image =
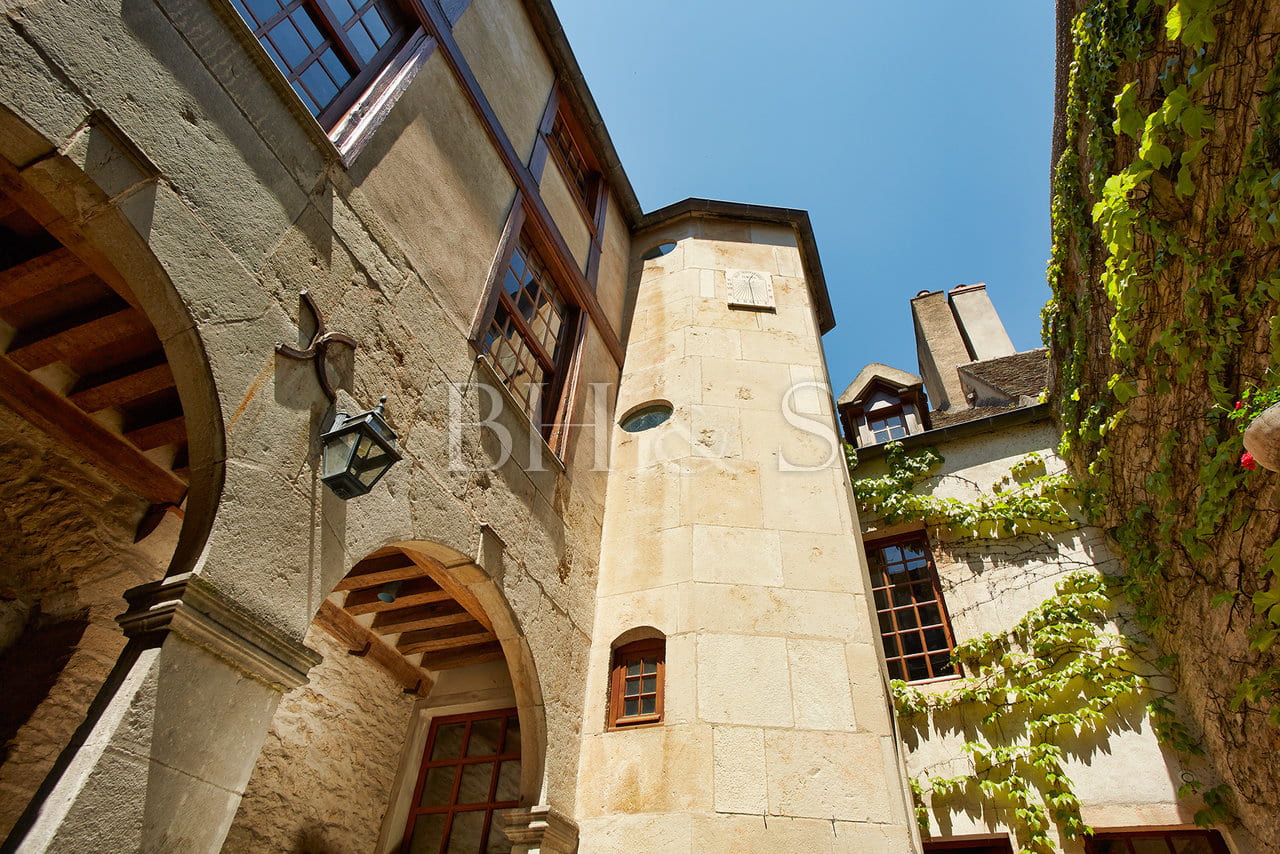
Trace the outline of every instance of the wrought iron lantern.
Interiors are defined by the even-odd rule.
[[[387,471],[402,458],[397,448],[396,435],[384,419],[383,412],[386,399],[385,395],[374,409],[352,416],[339,412],[331,428],[321,435],[322,449],[322,468],[321,479],[340,499],[347,500],[368,493]]]

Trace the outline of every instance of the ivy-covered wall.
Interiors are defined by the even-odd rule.
[[[1062,452],[1080,482],[1085,510],[1118,541],[1126,567],[1125,589],[1149,631],[1175,660],[1176,679],[1190,710],[1192,730],[1229,788],[1227,807],[1256,835],[1263,850],[1280,850],[1280,593],[1276,475],[1240,466],[1242,448],[1236,402],[1280,383],[1280,4],[1248,0],[1061,0],[1058,126],[1052,191],[1053,249],[1048,271],[1053,296],[1043,315],[1053,366],[1050,394],[1063,428]]]
[[[1024,854],[1079,853],[1088,828],[1203,825],[1219,827],[1244,851],[1254,850],[1248,835],[1224,825],[1223,792],[1196,745],[1161,654],[1135,620],[1117,581],[1124,571],[1101,529],[1081,522],[1074,481],[1054,451],[1059,432],[1045,419],[1003,426],[933,446],[889,447],[887,455],[854,464],[854,490],[867,540],[925,526],[957,645],[952,657],[964,668],[964,679],[892,685],[922,834],[937,837],[1009,832]]]

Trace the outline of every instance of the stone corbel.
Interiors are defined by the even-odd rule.
[[[213,587],[192,573],[185,573],[131,589],[124,594],[130,608],[116,619],[129,639],[146,639],[158,644],[166,634],[171,632],[231,663],[252,677],[285,691],[307,683],[307,673],[322,657],[299,641],[282,636],[245,614]]]
[[[545,805],[505,810],[497,814],[504,833],[515,845],[517,851],[534,852],[541,854],[572,854],[577,850],[578,828],[569,818]]]

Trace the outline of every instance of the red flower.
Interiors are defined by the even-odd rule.
[[[1238,400],[1235,405],[1235,409],[1238,410],[1242,408],[1243,406],[1243,401]]]
[[[1240,465],[1249,470],[1255,470],[1257,467],[1257,463],[1251,453],[1245,452],[1240,459]]]

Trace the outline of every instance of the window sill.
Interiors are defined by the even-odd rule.
[[[393,57],[327,136],[340,155],[344,165],[350,168],[429,58],[438,43],[420,27]]]
[[[323,160],[350,168],[364,147],[429,57],[436,43],[421,27],[412,34],[406,43],[392,58],[331,132],[326,132],[306,107],[230,0],[213,0],[213,7],[227,25],[231,36],[239,42],[260,70],[265,83],[278,94],[283,105],[295,118],[302,131],[311,138]],[[252,124],[255,117],[245,112]]]
[[[956,674],[945,676],[908,682],[904,683],[909,687],[922,690],[928,693],[939,693],[947,688],[949,683],[958,681],[965,678],[963,674]]]
[[[662,726],[664,722],[660,719],[632,722],[622,722],[611,724],[607,727],[607,732],[620,732],[638,729],[644,729]]]
[[[566,472],[566,465],[548,443],[525,409],[523,402],[516,397],[502,380],[489,355],[481,352],[477,352],[476,362],[483,367],[488,383],[498,389],[503,398],[506,407],[515,412],[516,416],[531,436],[537,439],[536,445],[531,441],[526,444],[532,450],[536,447],[540,449],[544,471],[550,468],[562,474]],[[474,341],[471,346],[476,350]],[[549,468],[545,463],[551,462]]]

